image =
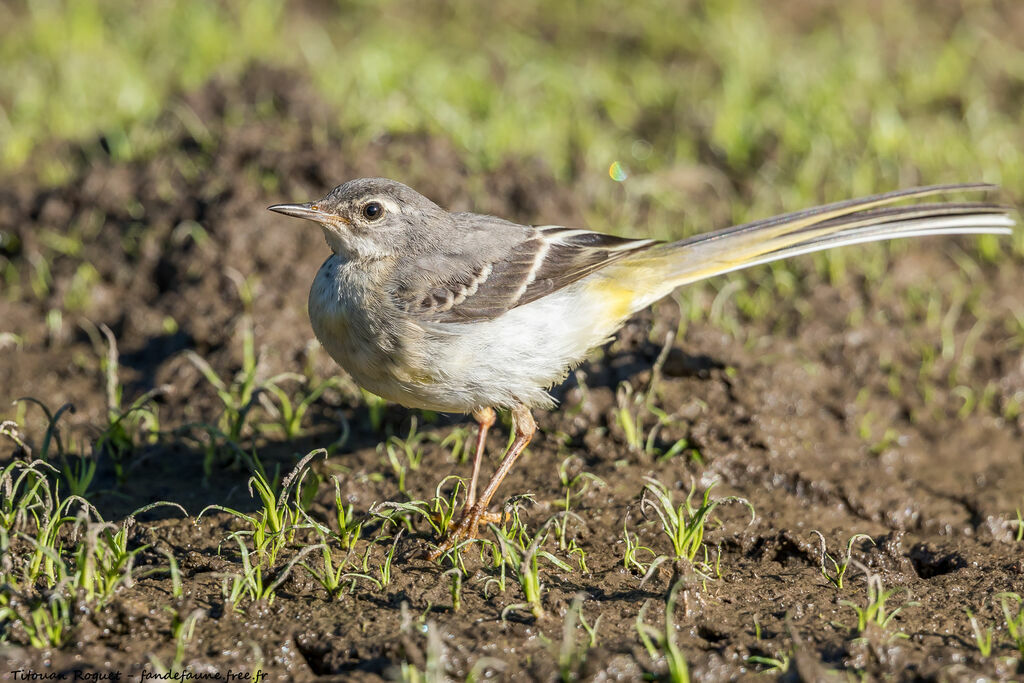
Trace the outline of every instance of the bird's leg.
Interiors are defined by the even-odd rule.
[[[489,407],[473,411],[473,416],[478,424],[478,429],[475,453],[466,503],[467,511],[476,501],[476,494],[477,484],[486,443],[486,438],[489,428],[494,425],[496,418],[493,408]]]
[[[497,489],[513,466],[519,456],[532,439],[536,431],[536,424],[528,408],[524,406],[516,406],[512,411],[514,421],[515,437],[512,445],[473,507],[478,509],[478,515],[486,509]]]
[[[524,406],[517,406],[512,410],[515,432],[515,439],[492,477],[476,501],[472,505],[468,506],[457,524],[451,528],[441,545],[427,556],[430,560],[436,560],[454,547],[462,540],[475,537],[480,523],[493,496],[521,453],[529,443],[536,431],[536,424],[528,408]]]

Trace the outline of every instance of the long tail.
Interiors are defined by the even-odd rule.
[[[648,270],[659,279],[658,294],[638,304],[645,305],[679,286],[721,274],[789,257],[852,244],[907,237],[948,234],[1010,234],[1014,223],[1008,207],[988,202],[933,202],[892,206],[902,201],[955,192],[994,191],[997,186],[986,184],[960,184],[923,187],[898,191],[830,204],[807,210],[736,226],[654,247],[638,255],[633,265],[642,267],[645,260],[653,267]]]

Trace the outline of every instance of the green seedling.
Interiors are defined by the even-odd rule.
[[[451,586],[450,590],[452,601],[452,611],[457,612],[461,606],[461,593],[464,573],[460,567],[454,567],[444,572],[443,576],[451,576]]]
[[[118,483],[123,485],[126,475],[126,460],[138,448],[137,439],[141,436],[144,443],[155,443],[159,436],[160,424],[154,403],[154,399],[166,391],[166,387],[157,387],[146,392],[127,407],[123,407],[123,388],[119,379],[119,354],[115,336],[108,326],[101,324],[98,328],[106,342],[106,353],[102,365],[105,379],[107,412],[107,424],[96,443],[96,452],[107,455],[111,460]],[[82,326],[89,334],[97,350],[103,349],[94,326]],[[80,487],[82,475],[86,473],[78,472],[77,480]]]
[[[35,527],[48,523],[55,506],[53,496],[44,470],[57,471],[53,466],[42,460],[27,462],[20,460],[12,460],[0,472],[0,530],[7,532],[19,529],[25,529],[31,521]],[[14,423],[4,423],[0,428],[7,426]]]
[[[383,587],[379,580],[364,573],[346,573],[340,578],[350,580],[349,593],[354,593],[357,580],[363,580],[368,582],[373,585],[374,588],[377,592],[383,590]]]
[[[674,424],[678,421],[654,404],[651,393],[636,393],[629,382],[625,381],[620,384],[616,394],[617,403],[616,422],[622,430],[628,447],[635,452],[641,452],[655,457],[660,461],[667,461],[691,446],[686,438],[676,440],[664,452],[656,446],[658,437],[663,428]]]
[[[445,683],[450,680],[446,673],[443,660],[444,648],[438,628],[431,622],[426,622],[421,619],[420,628],[413,630],[411,619],[405,619],[401,630],[408,637],[421,630],[426,636],[425,658],[424,669],[420,670],[416,665],[408,661],[403,661],[400,668],[400,678],[405,683]]]
[[[58,492],[54,491],[52,500],[57,501],[53,508],[42,518],[41,523],[36,525],[33,537],[23,533],[22,536],[32,544],[35,550],[28,562],[25,572],[25,579],[30,585],[40,578],[45,578],[47,586],[52,588],[59,583],[57,568],[63,565],[60,542],[62,527],[68,524],[77,523],[78,519],[86,520],[90,511],[99,516],[91,505],[83,499],[73,496],[60,500]],[[72,505],[82,506],[78,517],[68,514]]]
[[[845,553],[838,561],[826,552],[826,543],[823,535],[818,530],[812,530],[811,534],[817,536],[820,542],[820,548],[819,557],[821,574],[838,590],[842,590],[844,577],[851,562],[852,546],[857,540],[866,539],[874,545],[874,541],[866,534],[859,533],[851,536],[846,545]],[[826,565],[826,561],[832,565],[831,571]]]
[[[880,575],[871,574],[866,567],[854,561],[865,574],[867,585],[867,593],[865,606],[861,606],[849,600],[843,600],[838,604],[847,606],[854,610],[857,617],[857,622],[855,630],[858,635],[862,635],[870,628],[883,632],[887,631],[893,619],[906,607],[918,604],[909,600],[890,612],[887,608],[886,603],[892,596],[904,589],[893,589],[885,590]],[[896,638],[909,638],[905,633],[897,632],[889,635],[889,639]]]
[[[61,473],[68,486],[70,495],[84,497],[88,492],[97,472],[98,461],[95,457],[71,455],[62,458]]]
[[[791,659],[790,654],[779,652],[774,657],[758,656],[750,656],[746,658],[747,663],[758,665],[765,667],[762,673],[768,673],[783,674],[788,672],[790,667]]]
[[[42,475],[43,462],[22,463],[20,475],[15,477],[18,468],[5,467],[0,487],[15,494],[15,512],[8,516],[18,526],[13,537],[6,528],[0,528],[0,549],[5,560],[0,575],[3,587],[0,591],[0,621],[8,620],[20,624],[27,642],[34,647],[58,646],[63,643],[74,614],[86,606],[98,609],[107,603],[120,587],[132,585],[134,557],[146,547],[128,549],[128,531],[134,524],[135,516],[160,505],[178,505],[160,501],[135,511],[118,526],[105,522],[88,502],[76,496],[60,497],[57,484],[50,490],[48,481],[40,478],[43,484],[24,486],[32,477]],[[26,542],[32,552],[10,555],[12,538]],[[80,507],[76,515],[71,515],[71,507]],[[80,538],[79,527],[85,527]]]
[[[718,505],[729,503],[741,503],[747,507],[751,515],[750,524],[755,520],[755,510],[747,499],[737,497],[711,499],[710,495],[714,482],[705,489],[701,504],[696,507],[691,503],[696,485],[692,485],[684,501],[677,506],[673,502],[667,487],[656,479],[645,477],[644,495],[640,505],[642,511],[652,510],[660,521],[662,530],[669,539],[672,547],[672,556],[668,558],[676,564],[676,574],[679,570],[679,563],[684,561],[703,579],[709,579],[718,572],[709,562],[707,549],[703,542],[706,524],[711,514]],[[659,562],[655,559],[648,571],[653,571]],[[703,560],[697,558],[703,551]],[[653,500],[646,495],[652,495]]]
[[[457,426],[452,429],[450,433],[441,440],[439,445],[443,449],[449,449],[452,459],[457,463],[461,464],[466,462],[469,454],[470,432],[468,428],[461,426]]]
[[[19,595],[9,584],[0,585],[0,624],[4,624],[5,632],[10,628],[6,622],[14,623],[19,625],[28,644],[32,647],[38,649],[58,648],[64,645],[72,624],[73,607],[71,601],[58,590],[49,595],[32,598]]]
[[[371,427],[373,432],[377,433],[381,432],[387,407],[387,401],[380,397],[367,391],[360,387],[359,390],[367,409]]]
[[[343,550],[349,550],[361,537],[364,521],[356,519],[351,503],[345,504],[342,498],[339,479],[336,475],[333,480],[335,490],[336,520],[339,530],[336,536]]]
[[[428,439],[427,435],[418,431],[418,422],[415,416],[411,418],[409,433],[405,439],[394,435],[390,436],[386,441],[378,446],[378,453],[384,453],[388,462],[395,474],[400,492],[406,494],[405,482],[407,473],[419,469],[424,453],[423,443]]]
[[[173,598],[178,599],[183,598],[184,594],[180,569],[176,559],[172,553],[165,551],[161,551],[168,560],[168,567],[167,572],[171,580],[172,585],[171,594]]]
[[[143,546],[129,551],[126,546],[127,526],[119,528],[115,524],[98,522],[89,525],[85,535],[85,541],[79,547],[75,557],[77,584],[83,591],[86,602],[96,602],[103,604],[112,597],[120,585],[130,586],[132,582],[132,572],[136,555],[147,547]]]
[[[197,608],[182,619],[177,610],[172,610],[171,634],[175,644],[175,655],[170,668],[166,670],[152,654],[150,660],[159,675],[170,678],[175,674],[181,674],[184,670],[183,664],[186,650],[194,635],[195,627],[201,617],[207,615],[204,610]]]
[[[260,562],[251,561],[250,552],[241,538],[234,536],[239,547],[242,574],[229,574],[223,575],[222,593],[232,610],[237,610],[240,601],[244,596],[254,602],[260,601],[272,604],[276,596],[276,590],[288,577],[295,566],[301,563],[305,556],[321,548],[320,544],[307,546],[298,551],[287,563],[276,572],[272,572]]]
[[[133,549],[129,549],[129,531],[135,524],[136,516],[158,507],[174,507],[187,516],[187,512],[179,504],[165,501],[159,501],[135,510],[118,525],[100,520],[88,521],[88,509],[83,508],[76,520],[86,526],[83,542],[79,544],[74,556],[73,577],[72,585],[78,594],[84,597],[86,603],[95,604],[97,609],[107,603],[121,586],[130,587],[134,581],[133,572],[135,557],[149,546],[144,545]]]
[[[13,401],[14,405],[26,404],[38,406],[45,414],[47,421],[47,425],[37,459],[47,461],[51,460],[51,446],[56,446],[58,457],[64,450],[58,425],[60,418],[67,412],[74,413],[74,407],[70,403],[62,405],[56,413],[52,413],[44,403],[32,397],[22,397]],[[13,421],[4,421],[0,426],[0,434],[13,441],[29,460],[33,458],[33,451],[19,431],[17,423]]]
[[[488,525],[495,537],[500,548],[503,563],[510,567],[523,592],[526,602],[510,605],[503,609],[501,616],[504,621],[510,612],[527,608],[536,619],[543,618],[544,612],[541,601],[542,585],[540,578],[540,559],[544,559],[556,567],[567,572],[573,571],[570,566],[547,551],[541,550],[551,525],[549,520],[531,540],[523,531],[517,534],[510,534],[504,529],[492,524]]]
[[[343,573],[348,564],[348,556],[335,566],[330,546],[326,543],[321,543],[313,547],[321,550],[322,569],[318,570],[303,562],[299,563],[324,589],[332,599],[340,598],[344,586]]]
[[[974,636],[976,645],[982,657],[987,658],[991,655],[993,642],[993,632],[991,627],[982,628],[977,619],[970,609],[965,609]]]
[[[235,279],[246,310],[239,322],[243,344],[242,367],[231,380],[223,380],[207,361],[191,350],[185,351],[185,358],[195,367],[215,390],[222,405],[222,411],[216,425],[203,429],[210,437],[219,436],[213,446],[214,455],[236,459],[250,414],[259,404],[259,397],[285,380],[305,380],[302,376],[295,373],[282,373],[264,380],[259,380],[259,360],[256,350],[251,311],[251,293],[247,284],[240,284]],[[297,408],[291,412],[293,422],[297,412]],[[212,463],[206,463],[207,470],[212,470]]]
[[[639,452],[656,457],[661,461],[670,459],[691,445],[685,438],[677,440],[663,452],[656,446],[659,433],[663,428],[676,424],[677,420],[656,405],[656,393],[661,377],[662,370],[672,346],[674,334],[670,332],[666,336],[658,357],[652,366],[651,377],[647,387],[644,391],[636,391],[628,381],[621,382],[616,391],[617,409],[615,413],[616,422],[622,430],[627,444],[632,451]]]
[[[562,641],[558,653],[559,678],[564,683],[582,680],[585,675],[581,672],[589,651],[597,645],[597,631],[600,625],[600,615],[592,626],[588,623],[582,610],[583,603],[587,596],[579,592],[574,598],[567,612],[563,626]],[[587,642],[581,646],[577,642],[577,625],[582,626],[587,635]]]
[[[1022,605],[1024,599],[1019,594],[1011,592],[1004,592],[996,595],[996,599],[1000,600],[1002,613],[1004,617],[1008,635],[1020,654],[1024,656],[1024,609]],[[1016,603],[1016,612],[1013,614],[1010,606],[1011,602]]]
[[[344,504],[339,477],[333,476],[333,480],[335,491],[335,514],[338,531],[336,532],[312,518],[301,505],[297,509],[298,513],[303,517],[308,526],[316,530],[320,537],[322,542],[326,544],[329,538],[336,541],[342,549],[351,552],[361,537],[364,524],[364,520],[357,520],[351,504]],[[330,566],[330,559],[325,559],[325,570]]]
[[[576,556],[580,569],[581,573],[586,574],[590,574],[590,571],[586,563],[586,552],[582,547],[578,545],[575,539],[571,539],[564,550],[571,556]]]
[[[379,570],[381,586],[385,587],[391,584],[391,574],[392,566],[398,542],[405,530],[400,528],[395,535],[391,544],[380,566]]]
[[[628,518],[628,514],[624,517],[623,524],[623,540],[625,548],[623,561],[624,567],[628,570],[634,570],[638,572],[642,575],[646,575],[655,559],[657,558],[657,554],[649,547],[640,545],[638,534],[630,532],[627,526]],[[648,553],[651,557],[651,561],[646,564],[640,560],[640,554],[644,552]]]
[[[556,525],[556,535],[559,542],[559,549],[563,551],[568,550],[567,527],[570,516],[569,512],[573,504],[581,499],[591,487],[606,487],[606,482],[598,476],[586,471],[581,471],[574,475],[570,475],[570,468],[582,466],[582,461],[576,456],[569,456],[561,462],[558,469],[559,479],[564,492],[563,499],[555,503],[565,512]],[[572,516],[580,519],[577,515]]]
[[[898,444],[900,439],[900,433],[893,428],[889,427],[886,428],[881,438],[876,440],[872,437],[875,432],[873,426],[877,419],[875,413],[868,411],[863,416],[860,421],[858,430],[861,440],[868,444],[868,450],[873,455],[879,455],[885,451]]]
[[[661,631],[645,622],[645,617],[650,601],[645,601],[637,616],[635,627],[648,654],[655,663],[665,659],[668,671],[668,680],[674,683],[689,683],[690,679],[687,661],[676,641],[675,616],[675,607],[679,591],[684,586],[684,579],[679,579],[672,587],[667,598],[664,615],[664,627]]]
[[[416,500],[403,503],[388,501],[377,504],[370,508],[370,513],[385,522],[397,526],[402,525],[411,532],[414,519],[421,518],[427,522],[435,535],[440,536],[447,532],[460,508],[459,497],[464,487],[464,480],[454,475],[450,475],[440,481],[435,489],[435,496],[428,501]],[[448,496],[443,494],[442,489],[452,480],[456,482]]]
[[[43,403],[35,398],[23,397],[14,401],[15,404],[37,405],[46,416],[47,425],[38,455],[39,459],[49,463],[55,456],[60,460],[60,472],[69,486],[70,493],[79,496],[85,495],[95,475],[97,463],[95,458],[71,454],[65,448],[58,424],[61,417],[66,413],[74,413],[74,406],[66,403],[54,413]],[[0,434],[14,442],[17,446],[30,460],[33,456],[33,451],[19,431],[16,422],[6,421],[0,424]]]
[[[292,440],[302,435],[302,422],[308,410],[320,397],[328,389],[341,387],[341,381],[335,377],[329,378],[317,384],[307,391],[298,402],[294,402],[287,392],[279,385],[288,379],[295,379],[302,382],[301,388],[306,388],[306,378],[300,375],[285,374],[276,376],[277,382],[268,382],[265,387],[268,395],[273,396],[277,403],[278,423],[274,424],[262,425],[261,430],[265,432],[279,430],[287,440]],[[343,421],[345,428],[342,432],[347,431],[347,421]]]
[[[275,496],[274,488],[260,467],[249,480],[249,493],[260,500],[262,508],[255,517],[221,505],[210,505],[203,509],[196,518],[197,524],[208,510],[216,510],[227,512],[247,524],[249,528],[231,533],[228,538],[250,537],[257,557],[256,566],[269,568],[275,564],[279,552],[294,539],[297,531],[314,527],[309,517],[303,513],[306,506],[304,482],[309,470],[306,465],[317,455],[326,455],[326,449],[317,449],[304,456],[281,484],[279,494]]]

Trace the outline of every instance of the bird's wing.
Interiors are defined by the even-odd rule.
[[[571,284],[608,265],[658,243],[654,240],[633,240],[585,230],[553,226],[527,228],[489,217],[457,213],[461,226],[460,235],[470,235],[462,249],[450,244],[438,252],[411,258],[402,264],[392,290],[392,297],[398,306],[415,318],[437,322],[467,322],[493,319],[508,311]]]

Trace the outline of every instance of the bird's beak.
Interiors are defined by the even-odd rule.
[[[268,210],[283,214],[288,216],[316,221],[320,221],[327,219],[335,218],[332,214],[322,211],[314,201],[307,203],[298,203],[294,204],[288,203],[276,204],[268,207]]]

